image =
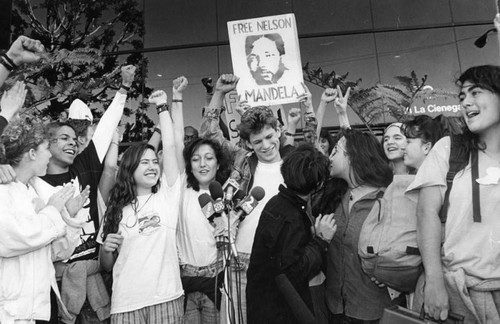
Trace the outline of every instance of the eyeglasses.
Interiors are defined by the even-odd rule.
[[[52,143],[56,143],[60,141],[64,143],[68,143],[71,139],[75,144],[77,147],[78,145],[78,141],[76,137],[72,138],[71,136],[67,135],[63,134],[65,135],[58,136],[60,137],[53,138],[49,141]]]

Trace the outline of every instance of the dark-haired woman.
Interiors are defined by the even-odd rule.
[[[220,294],[216,284],[221,284],[223,279],[221,275],[223,269],[222,258],[218,258],[218,253],[216,245],[215,230],[207,217],[203,212],[198,199],[204,193],[209,194],[209,185],[216,180],[222,183],[227,179],[229,164],[219,144],[207,139],[197,139],[189,144],[184,150],[185,167],[185,175],[183,175],[183,196],[177,238],[183,285],[186,292],[185,323],[189,324],[208,323],[218,323],[218,311],[216,306],[220,301]]]
[[[183,291],[180,276],[176,235],[181,190],[179,172],[175,150],[175,143],[171,117],[167,106],[161,104],[158,109],[163,145],[163,167],[161,172],[157,156],[153,147],[146,144],[137,144],[127,149],[122,158],[114,187],[111,190],[104,221],[102,236],[103,245],[100,251],[100,261],[104,269],[108,271],[113,270],[113,291],[111,305],[111,323],[181,323],[183,314]]]
[[[173,100],[172,117],[177,135],[176,140],[176,152],[180,167],[181,176],[182,198],[177,236],[182,281],[186,296],[184,311],[184,323],[189,324],[208,323],[218,323],[219,314],[217,306],[220,302],[221,296],[217,286],[223,283],[222,272],[222,260],[219,256],[216,244],[215,229],[203,211],[199,201],[200,194],[210,194],[209,189],[210,184],[215,181],[222,183],[226,181],[229,171],[229,161],[219,144],[210,140],[201,138],[191,141],[185,148],[183,143],[184,133],[182,102],[182,93],[187,86],[188,80],[181,76],[173,81]]]
[[[392,173],[382,147],[376,138],[371,134],[348,129],[338,134],[339,138],[330,156],[330,173],[332,177],[343,179],[348,185],[340,203],[335,212],[335,218],[338,226],[337,233],[329,246],[327,262],[327,289],[326,294],[327,304],[331,314],[330,323],[343,323],[347,320],[351,323],[376,323],[381,317],[384,308],[390,305],[390,298],[386,288],[380,288],[363,272],[358,255],[358,241],[361,228],[376,199],[377,193],[392,182]]]
[[[309,279],[318,274],[329,243],[334,235],[336,230],[335,220],[333,214],[318,216],[315,220],[307,206],[310,202],[310,195],[322,187],[328,177],[329,161],[320,151],[306,144],[299,147],[287,155],[280,169],[284,179],[284,185],[280,185],[278,194],[271,198],[264,208],[257,227],[248,270],[247,299],[247,319],[249,324],[258,323],[268,324],[273,323],[299,323],[294,306],[287,303],[288,292],[281,291],[276,281],[278,277],[287,279],[304,302],[304,309],[309,308],[310,313],[314,313],[313,304],[309,290]]]
[[[460,91],[459,96],[466,125],[463,136],[445,137],[438,141],[419,169],[411,189],[420,189],[417,211],[419,248],[421,252],[425,271],[425,285],[423,289],[425,312],[437,319],[445,319],[450,311],[465,316],[464,323],[500,323],[500,219],[499,215],[500,203],[500,66],[476,66],[465,71],[457,81]],[[447,186],[446,176],[450,167],[451,139],[456,142],[467,158],[462,161],[459,172],[455,175],[450,193],[443,238],[439,215]],[[478,184],[479,199],[475,204],[473,196],[473,187]],[[477,176],[472,175],[477,169]]]

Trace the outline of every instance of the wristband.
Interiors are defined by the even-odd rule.
[[[119,143],[117,142],[112,142],[110,143],[118,146],[119,146]]]
[[[284,134],[286,135],[284,136],[288,136],[292,137],[296,134],[293,134],[287,131],[286,130]]]
[[[13,61],[13,60],[8,57],[5,52],[1,54],[2,58],[14,69],[17,69],[18,67]]]
[[[121,88],[128,92],[128,90],[129,92],[131,88],[128,86],[126,86],[122,84],[120,87]]]
[[[7,63],[3,58],[4,57],[1,57],[0,62],[0,64],[4,66],[9,72],[12,72],[14,68]]]
[[[176,103],[181,103],[184,101],[181,99],[172,99],[172,103],[178,102]]]
[[[166,104],[162,104],[156,107],[158,115],[159,114],[165,111],[169,111],[169,107],[168,104],[164,103]]]
[[[159,127],[155,127],[154,130],[154,132],[156,132],[161,135],[161,131]]]

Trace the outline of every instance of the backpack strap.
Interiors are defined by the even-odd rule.
[[[469,155],[467,151],[463,149],[463,139],[458,136],[450,136],[451,143],[449,161],[449,169],[446,176],[447,189],[445,193],[443,204],[439,213],[439,217],[443,225],[446,222],[449,205],[449,197],[455,176],[463,167],[463,166],[469,158]],[[474,222],[481,222],[479,198],[479,184],[474,180],[478,178],[478,151],[474,149],[470,152],[471,162],[471,176],[473,195],[473,212]]]
[[[379,207],[378,216],[378,222],[380,222],[381,208],[381,201],[385,193],[385,189],[379,191],[376,196],[376,203],[378,203],[378,209]],[[375,253],[374,248],[373,246],[367,246],[367,253],[372,254],[374,254]],[[373,208],[376,206],[374,205],[372,208]]]
[[[480,223],[481,221],[480,207],[479,198],[479,183],[475,180],[479,178],[478,161],[478,150],[473,150],[471,153],[471,176],[472,188],[473,210],[473,218],[474,222]]]

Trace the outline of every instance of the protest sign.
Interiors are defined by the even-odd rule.
[[[296,98],[304,92],[302,87],[303,77],[295,16],[291,14],[280,15],[227,22],[234,74],[241,78],[236,88],[241,101],[246,100],[250,106],[267,105],[273,105],[297,102]]]
[[[236,91],[232,91],[227,93],[225,97],[225,116],[227,124],[229,131],[230,140],[233,144],[237,144],[240,141],[239,132],[237,128],[241,120],[241,116],[236,110],[238,103],[238,95]],[[281,105],[277,105],[273,106],[269,106],[278,120],[282,129],[287,129],[287,124],[286,113]]]

